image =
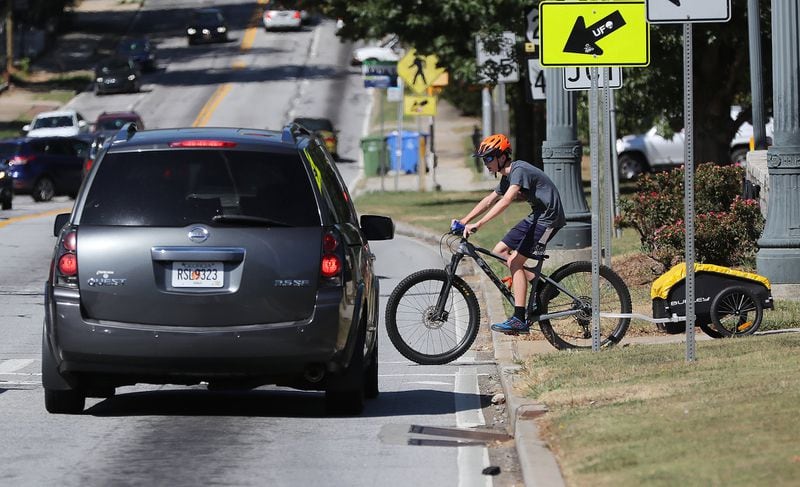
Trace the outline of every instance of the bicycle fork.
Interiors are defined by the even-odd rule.
[[[433,321],[447,321],[450,313],[446,310],[446,306],[452,287],[453,280],[457,268],[464,255],[463,253],[457,252],[452,255],[450,264],[445,267],[446,275],[446,279],[441,289],[435,306],[431,313],[430,319]]]

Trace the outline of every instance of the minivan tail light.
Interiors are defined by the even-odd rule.
[[[197,139],[195,140],[187,140],[171,142],[168,147],[175,148],[229,148],[236,147],[237,143],[229,141],[201,139]]]
[[[329,285],[334,286],[341,285],[341,277],[344,265],[339,238],[334,232],[328,232],[323,235],[322,242],[322,254],[320,268],[320,273],[323,280],[323,285]]]
[[[77,273],[77,256],[73,253],[65,253],[59,258],[58,265],[58,269],[61,274],[66,277],[74,277]]]
[[[301,15],[299,11],[295,11],[293,15],[294,18],[297,19],[301,18]]]
[[[73,230],[67,233],[64,237],[62,244],[65,250],[73,252],[77,251],[77,232]]]
[[[337,276],[341,271],[342,266],[340,258],[334,254],[327,254],[322,257],[321,268],[321,272],[324,277],[329,278]]]
[[[77,287],[78,262],[77,259],[77,229],[71,229],[62,233],[55,260],[55,268],[53,271],[53,284],[56,285],[70,287]]]

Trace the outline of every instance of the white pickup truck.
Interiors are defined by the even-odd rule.
[[[616,141],[616,148],[618,156],[618,167],[621,179],[633,179],[642,173],[684,165],[684,135],[683,131],[674,134],[673,139],[666,139],[657,133],[657,129],[653,127],[644,134],[632,135],[626,135]],[[731,142],[731,162],[740,163],[745,161],[753,133],[753,126],[745,121]],[[770,141],[773,133],[773,125],[771,117],[766,124],[766,135]],[[731,115],[734,119],[741,108],[735,105],[731,111]]]

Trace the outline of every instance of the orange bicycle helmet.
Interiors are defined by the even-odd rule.
[[[473,156],[476,157],[484,157],[491,154],[496,153],[500,154],[505,153],[511,153],[511,148],[510,143],[507,137],[502,134],[494,134],[483,139]]]

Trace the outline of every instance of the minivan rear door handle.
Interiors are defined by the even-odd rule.
[[[188,247],[151,247],[151,257],[153,261],[189,261],[230,262],[238,263],[244,261],[245,249],[241,248],[227,247],[204,248]]]

